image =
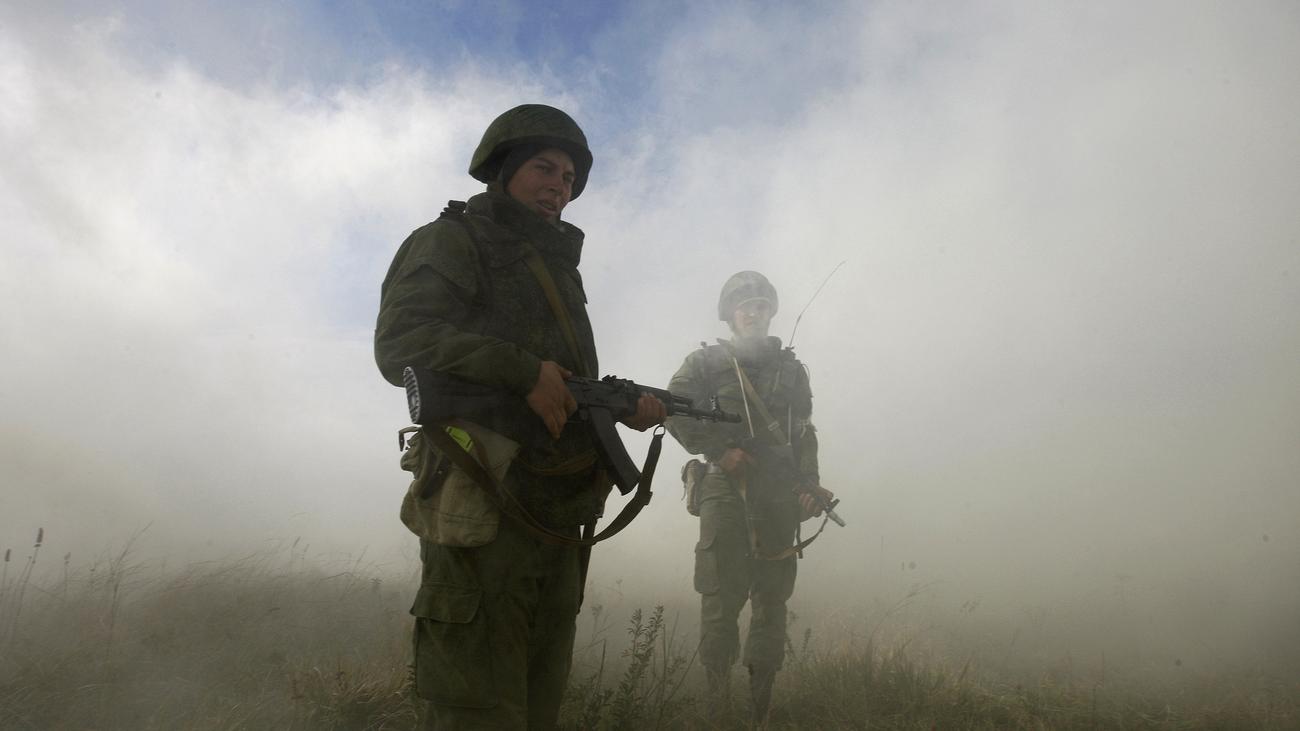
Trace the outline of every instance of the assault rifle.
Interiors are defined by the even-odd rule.
[[[795,493],[811,495],[828,518],[841,527],[845,527],[847,523],[833,510],[841,501],[837,498],[828,502],[818,491],[807,485],[804,476],[797,468],[792,445],[787,444],[776,446],[765,443],[757,438],[750,438],[742,441],[740,447],[756,461],[754,467],[759,471],[768,474],[777,484],[790,485]]]
[[[403,378],[411,420],[414,424],[427,425],[454,418],[459,418],[480,424],[525,445],[540,446],[550,438],[541,421],[522,398],[499,389],[420,367],[409,366],[404,369]],[[589,423],[595,436],[600,461],[622,493],[627,494],[639,483],[641,474],[629,456],[615,428],[615,423],[636,413],[638,400],[643,393],[654,396],[664,403],[668,416],[685,416],[702,420],[740,423],[741,416],[720,410],[715,396],[707,410],[695,407],[691,399],[613,376],[596,379],[573,376],[564,379],[578,406],[575,417]]]

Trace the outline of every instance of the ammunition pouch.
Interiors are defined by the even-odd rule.
[[[683,484],[683,495],[687,511],[692,516],[699,517],[700,511],[700,492],[701,484],[707,471],[707,466],[698,459],[691,459],[683,465],[681,472]]]
[[[401,459],[401,467],[414,475],[401,506],[400,516],[404,525],[420,538],[442,546],[469,547],[485,545],[496,538],[501,512],[490,495],[464,470],[432,444],[422,427],[409,438]],[[519,449],[519,444],[487,428],[460,419],[443,428],[453,440],[499,481],[503,481]]]

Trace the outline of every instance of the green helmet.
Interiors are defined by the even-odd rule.
[[[592,163],[592,157],[585,135],[575,121],[563,111],[546,105],[525,103],[501,114],[489,125],[473,155],[469,170],[471,176],[484,183],[493,183],[500,173],[501,165],[509,150],[517,145],[539,143],[553,146],[563,150],[573,159],[576,175],[572,188],[571,199],[576,199],[584,189]]]
[[[765,276],[755,271],[746,270],[734,274],[724,283],[719,297],[718,310],[719,319],[729,323],[735,311],[743,302],[758,298],[767,299],[771,304],[772,314],[776,314],[779,304],[777,291]]]

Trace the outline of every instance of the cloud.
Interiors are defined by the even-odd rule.
[[[397,65],[368,87],[345,87],[325,96],[293,90],[231,87],[197,73],[181,60],[142,71],[121,46],[116,23],[75,28],[54,65],[42,63],[53,51],[7,34],[3,41],[6,97],[14,99],[3,120],[4,191],[12,244],[6,248],[5,340],[16,346],[0,369],[6,383],[4,430],[27,455],[20,475],[44,488],[5,496],[5,532],[57,516],[127,504],[121,522],[162,524],[156,531],[232,544],[275,530],[292,514],[325,515],[322,526],[343,522],[383,467],[402,402],[373,372],[368,338],[387,257],[406,233],[434,215],[450,190],[462,190],[463,161],[485,123],[528,88],[526,81],[477,76],[472,69],[448,83]],[[59,463],[91,463],[96,456],[108,462],[73,480]],[[384,452],[349,449],[338,464],[335,445],[384,444]],[[91,542],[124,528],[116,521],[84,534]]]

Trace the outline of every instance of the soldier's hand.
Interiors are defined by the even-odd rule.
[[[728,474],[734,474],[739,472],[743,472],[747,465],[754,463],[754,458],[742,449],[733,447],[728,449],[722,456],[718,463],[724,472]]]
[[[815,486],[805,489],[807,490],[799,493],[799,500],[803,513],[802,519],[805,520],[809,518],[820,516],[823,511],[821,506],[813,493],[820,497],[825,504],[830,504],[834,497],[834,493],[819,486]]]
[[[625,425],[638,431],[643,431],[653,426],[663,423],[667,416],[666,407],[658,398],[643,393],[638,400],[636,413],[621,421]]]
[[[526,397],[527,404],[544,422],[548,431],[554,439],[558,439],[568,418],[577,408],[577,403],[563,380],[573,373],[552,361],[542,361],[537,381]]]

